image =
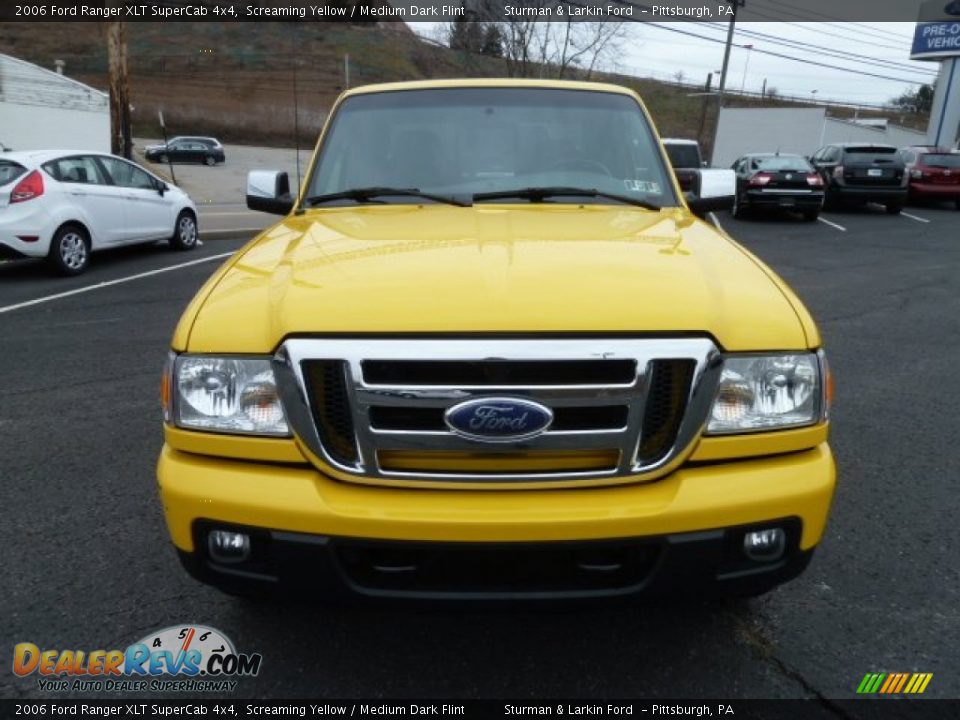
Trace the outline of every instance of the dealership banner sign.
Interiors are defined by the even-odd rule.
[[[911,60],[939,59],[960,56],[960,0],[927,0],[920,7],[918,19],[911,50]]]

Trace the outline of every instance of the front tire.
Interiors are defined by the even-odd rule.
[[[195,216],[189,211],[184,210],[178,216],[175,225],[174,232],[169,241],[171,246],[176,250],[185,251],[196,248],[198,240],[198,229]]]
[[[216,163],[216,158],[212,156],[206,156],[204,162],[207,166],[211,167],[215,165]]]
[[[53,237],[47,258],[53,269],[60,274],[66,276],[74,276],[83,273],[89,266],[91,250],[89,237],[83,228],[77,225],[67,224],[57,230]]]
[[[166,154],[162,154],[157,157],[157,162],[162,163],[167,163],[168,161],[168,157]]]
[[[887,203],[885,206],[886,213],[892,215],[898,215],[902,212],[903,208],[903,203]]]
[[[806,210],[801,213],[805,222],[814,222],[818,220],[819,216],[819,210]]]

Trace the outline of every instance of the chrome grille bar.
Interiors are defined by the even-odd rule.
[[[719,377],[720,357],[717,347],[707,338],[650,339],[388,339],[298,338],[285,341],[273,360],[287,416],[295,435],[306,446],[322,470],[341,479],[424,480],[463,482],[524,482],[622,478],[646,480],[662,476],[680,464],[690,454],[705,422]],[[555,409],[613,405],[627,407],[625,427],[600,429],[549,430],[531,439],[506,443],[480,443],[443,430],[413,430],[373,429],[370,419],[371,407],[446,408],[466,400],[496,396],[529,399]],[[636,372],[629,383],[568,385],[509,384],[456,386],[375,384],[364,381],[363,361],[414,361],[430,362],[439,360],[475,363],[522,360],[543,362],[633,360]],[[617,450],[620,460],[614,469],[488,473],[457,469],[409,472],[380,467],[378,457],[380,451],[452,452],[505,454],[558,450],[577,451]],[[644,465],[637,457],[653,360],[686,360],[695,363],[683,414],[672,445],[660,459]],[[325,448],[317,428],[314,402],[304,378],[304,363],[321,360],[342,361],[355,436],[356,462],[340,462]]]

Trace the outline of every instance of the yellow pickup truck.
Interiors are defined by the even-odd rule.
[[[159,490],[171,538],[187,571],[229,593],[255,596],[281,590],[332,598],[411,600],[536,600],[763,593],[803,571],[823,535],[836,480],[827,437],[832,384],[817,327],[796,296],[767,266],[696,213],[725,204],[734,180],[700,171],[690,192],[682,194],[647,111],[632,90],[605,84],[510,80],[449,80],[367,86],[343,93],[330,114],[302,186],[294,197],[286,173],[261,169],[248,176],[248,207],[285,216],[229,259],[198,292],[175,331],[162,385],[165,443],[158,464]]]

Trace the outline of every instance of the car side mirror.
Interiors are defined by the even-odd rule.
[[[703,168],[707,168],[709,167],[709,163],[707,160],[703,160],[702,162],[701,160],[701,167]]]
[[[703,169],[697,171],[693,174],[691,190],[685,193],[685,199],[691,212],[699,217],[704,217],[709,211],[729,210],[733,207],[736,190],[736,173],[730,169]]]
[[[253,170],[248,173],[246,196],[246,204],[249,209],[273,214],[286,215],[292,211],[294,204],[294,199],[290,192],[289,177],[286,172],[269,170]]]
[[[161,182],[157,186],[157,190],[158,194],[162,197],[170,190],[170,186],[165,183]]]

